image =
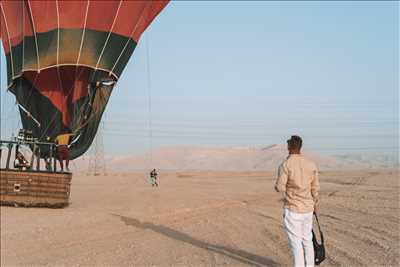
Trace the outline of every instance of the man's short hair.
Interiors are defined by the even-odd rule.
[[[300,136],[294,135],[288,140],[287,141],[287,142],[290,148],[294,149],[298,149],[300,150],[302,146],[302,140]]]

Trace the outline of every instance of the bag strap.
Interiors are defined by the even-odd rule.
[[[320,225],[317,214],[315,212],[312,214],[314,214],[317,224],[321,239],[321,243],[323,244],[324,242],[323,231],[322,233]]]

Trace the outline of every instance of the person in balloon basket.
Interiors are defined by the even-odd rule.
[[[14,167],[20,170],[25,170],[30,168],[30,165],[21,152],[17,151],[14,163]]]
[[[275,190],[282,193],[284,198],[284,217],[283,222],[289,241],[289,245],[293,255],[294,261],[294,266],[314,266],[314,251],[312,239],[313,212],[318,212],[319,200],[319,192],[320,188],[319,183],[318,170],[316,164],[306,158],[301,154],[302,140],[300,136],[291,136],[287,143],[289,155],[279,167],[278,171],[278,175],[275,186]]]
[[[57,146],[57,153],[60,164],[61,169],[62,173],[64,170],[64,162],[65,160],[66,171],[69,172],[69,162],[70,158],[69,147],[68,147],[70,140],[71,136],[73,135],[68,128],[65,128],[62,132],[61,134],[56,137],[55,142]]]

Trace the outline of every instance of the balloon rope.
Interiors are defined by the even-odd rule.
[[[145,6],[143,6],[143,9],[141,15],[135,25],[131,33],[130,34],[130,38],[128,38],[121,52],[115,62],[110,72],[110,73],[114,73],[114,70],[123,54],[124,54],[125,50],[127,47],[131,39],[133,39],[133,35],[135,34],[138,27],[144,18],[144,14],[147,13],[148,15],[148,12],[144,12],[152,5],[152,1],[147,1]]]
[[[111,26],[109,30],[109,32],[107,38],[104,43],[103,47],[96,64],[95,68],[95,72],[97,71],[99,63],[100,63],[101,59],[106,48],[112,32],[117,19],[122,2],[122,0],[120,0],[119,3],[118,8],[116,12]]]
[[[40,61],[39,50],[38,46],[37,33],[35,27],[35,23],[32,12],[32,8],[30,3],[28,0],[27,2],[29,10],[28,14],[29,13],[32,25],[32,28],[34,35],[35,44],[37,57],[37,67],[39,73],[40,71]]]
[[[147,79],[148,99],[148,117],[149,145],[149,164],[150,164],[149,168],[151,169],[153,164],[153,145],[152,118],[152,111],[151,86],[150,57],[149,44],[150,40],[149,35],[149,31],[147,31],[146,36],[146,57],[147,65],[146,63]]]
[[[84,68],[82,68],[80,69],[78,77],[77,77],[79,62],[82,50],[84,40],[86,29],[88,12],[90,3],[90,0],[87,0],[87,2],[85,16],[82,32],[80,44],[80,46],[76,63],[74,75],[74,82],[71,87],[70,91],[70,93],[74,86],[75,86],[76,80],[80,78]],[[72,123],[72,125],[76,125],[75,120],[76,122],[75,117],[81,112],[81,108],[79,108],[79,112],[74,108],[73,112],[74,112],[73,116],[74,120]]]
[[[26,7],[24,1],[19,1],[21,2],[22,16],[22,35],[26,34],[25,33],[25,11]],[[25,68],[25,37],[22,37],[22,70],[26,69]]]
[[[76,80],[80,78],[83,72],[83,68],[79,70],[78,78],[77,75],[79,62],[85,34],[87,21],[87,17],[88,13],[90,0],[88,0],[87,3],[86,8],[84,25],[83,27],[81,39],[79,51],[75,68],[74,77],[74,83],[72,83],[71,87],[64,98],[68,98],[73,91]],[[50,127],[53,123],[57,117],[58,112],[55,112],[47,126],[40,136],[40,140],[47,134]],[[57,70],[58,78],[60,82],[60,84],[62,84],[59,71],[59,65],[57,65]],[[62,106],[64,109],[65,105],[65,101],[64,100]],[[57,52],[57,63],[58,61],[58,52],[59,54],[58,47]],[[51,97],[53,95],[54,91],[54,89],[51,93]]]
[[[0,2],[0,6],[1,12],[0,12],[4,19],[4,23],[6,31],[8,44],[9,44],[10,61],[11,63],[11,71],[12,75],[10,76],[14,77],[14,64],[12,47],[11,43],[11,39],[10,37],[8,25],[6,15],[3,7],[2,2]],[[4,40],[4,35],[2,35],[2,39]],[[6,42],[2,43],[5,44],[5,43]]]

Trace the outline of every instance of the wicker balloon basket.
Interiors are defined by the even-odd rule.
[[[5,206],[39,207],[60,208],[67,207],[69,203],[70,189],[72,174],[70,173],[61,173],[38,171],[1,170],[0,171],[0,205]]]

